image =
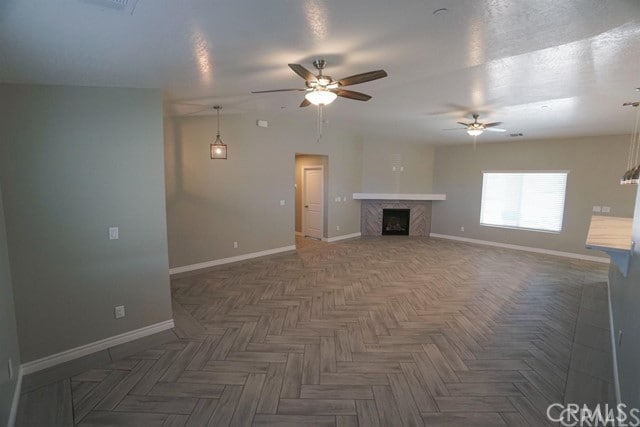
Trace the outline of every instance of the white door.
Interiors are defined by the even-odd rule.
[[[323,171],[322,167],[305,167],[303,170],[303,235],[311,237],[321,239],[322,237],[323,224],[324,220],[323,215]]]

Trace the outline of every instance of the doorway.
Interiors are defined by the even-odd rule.
[[[324,188],[323,190],[324,172],[322,166],[303,166],[302,183],[302,198],[303,202],[302,211],[302,233],[304,237],[310,237],[321,240],[323,236],[323,218],[324,206],[323,200]]]
[[[296,244],[301,243],[299,239],[310,240],[323,240],[326,235],[327,213],[327,181],[328,157],[320,155],[295,154],[295,222]]]

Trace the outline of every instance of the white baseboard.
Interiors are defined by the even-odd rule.
[[[324,238],[322,239],[330,243],[342,240],[360,237],[361,236],[361,232],[356,232],[358,233],[353,233],[345,235],[337,236],[324,239]]]
[[[609,264],[611,260],[607,257],[599,257],[579,254],[559,251],[545,249],[525,246],[515,245],[489,241],[475,239],[456,236],[438,234],[436,233],[430,233],[430,237],[440,238],[444,239],[479,244],[489,246],[504,248],[523,251],[544,254],[583,260]]]
[[[293,251],[297,248],[295,245],[288,246],[251,253],[225,258],[194,264],[178,267],[170,268],[169,273],[170,275],[192,271],[236,262],[265,256],[284,252]]]
[[[14,427],[17,415],[18,407],[21,394],[22,381],[23,377],[23,370],[21,366],[19,369],[11,407],[10,410],[8,422],[8,427]]]
[[[158,323],[101,340],[38,359],[21,365],[21,372],[26,375],[43,370],[75,359],[122,344],[173,328],[175,320],[171,319],[166,321]]]
[[[609,316],[609,320],[611,343],[612,356],[613,366],[614,388],[617,406],[621,403],[621,394],[619,380],[618,366],[617,361],[616,338],[612,308],[611,290],[611,286],[609,280],[607,280],[608,302]]]

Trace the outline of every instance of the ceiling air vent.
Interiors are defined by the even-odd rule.
[[[104,8],[107,8],[120,11],[125,11],[131,3],[135,4],[138,0],[78,0],[84,3],[89,4]]]

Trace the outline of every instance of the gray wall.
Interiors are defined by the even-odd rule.
[[[16,385],[20,361],[15,315],[13,293],[8,254],[3,204],[2,199],[2,190],[0,187],[0,326],[0,426],[7,425]],[[14,372],[14,379],[9,379],[8,364],[11,359]]]
[[[363,166],[362,192],[383,193],[431,193],[432,187],[434,160],[434,147],[430,145],[422,145],[376,140],[368,137],[363,145],[363,156],[362,160]]]
[[[22,363],[172,318],[168,273],[163,168],[162,101],[159,91],[126,89],[9,85],[1,85],[0,90],[0,180],[3,185],[8,243]],[[116,305],[126,305],[127,317],[115,320],[113,310]],[[109,226],[119,226],[120,240],[108,240]]]
[[[484,144],[478,144],[475,150],[472,145],[449,146],[438,146],[435,153],[434,192],[447,194],[447,200],[433,202],[432,233],[456,236],[594,256],[604,256],[600,253],[585,249],[584,245],[594,204],[610,206],[612,216],[631,217],[633,213],[634,188],[619,185],[619,179],[626,169],[629,136],[610,136],[572,139]],[[569,170],[565,205],[563,229],[559,234],[479,226],[483,170]],[[459,231],[461,226],[465,228],[464,232]]]
[[[316,117],[314,111],[310,110],[296,121],[279,115],[221,114],[221,135],[228,148],[228,160],[210,160],[208,148],[216,132],[216,116],[177,118],[166,118],[165,123],[165,149],[168,235],[170,266],[177,267],[293,245],[295,225],[295,153],[309,153],[328,156],[327,189],[328,200],[327,237],[359,232],[360,203],[351,199],[352,193],[360,191],[362,175],[362,141],[352,133],[325,126],[323,140],[316,142]],[[268,128],[256,127],[256,119],[269,120]],[[335,196],[348,196],[347,202],[335,202]],[[233,241],[238,241],[239,248],[233,249]],[[286,206],[280,206],[280,200],[285,200]]]
[[[640,362],[640,324],[638,310],[640,303],[640,245],[636,243],[630,262],[629,274],[625,279],[615,265],[611,265],[609,275],[613,321],[614,325],[613,332],[616,339],[616,349],[618,365],[618,372],[622,402],[633,408],[640,408],[640,370],[638,366]],[[636,200],[632,236],[632,241],[640,243],[640,187],[630,186],[636,193]],[[622,339],[620,344],[617,343],[618,331],[622,331]]]

